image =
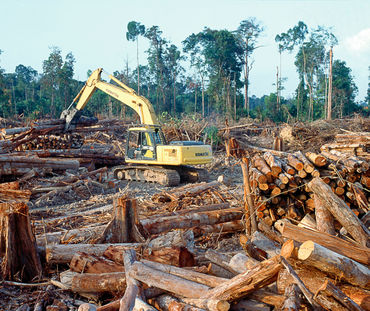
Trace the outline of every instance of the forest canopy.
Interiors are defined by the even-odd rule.
[[[276,48],[281,55],[285,53],[294,53],[296,70],[298,75],[294,97],[285,98],[281,95],[286,79],[280,75],[281,69],[277,65],[275,92],[258,97],[249,95],[250,73],[253,68],[253,53],[258,47],[258,40],[265,30],[263,23],[253,18],[241,21],[236,30],[204,28],[201,32],[191,34],[183,40],[181,46],[177,46],[168,40],[158,26],[147,26],[132,20],[122,32],[122,37],[136,45],[139,56],[139,40],[148,40],[149,47],[146,51],[146,65],[140,64],[137,56],[137,63],[115,71],[113,75],[150,100],[158,115],[180,117],[182,113],[197,114],[202,117],[219,114],[235,119],[248,116],[263,119],[269,118],[276,122],[296,120],[309,121],[328,117],[328,108],[333,118],[342,118],[356,113],[369,114],[370,90],[370,82],[366,98],[360,102],[355,101],[357,90],[351,71],[344,60],[330,58],[331,52],[338,43],[336,36],[327,28],[321,26],[312,29],[302,21],[283,32],[275,35]],[[53,46],[47,59],[42,60],[42,72],[38,72],[30,66],[19,64],[13,73],[8,73],[0,67],[0,117],[10,117],[20,115],[31,118],[58,117],[62,111],[68,107],[85,82],[74,79],[75,59],[72,51],[64,56],[60,48]],[[92,115],[123,116],[126,110],[121,104],[101,91],[97,91],[83,113]]]

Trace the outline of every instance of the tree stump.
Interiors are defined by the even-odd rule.
[[[41,277],[42,273],[42,269],[36,246],[36,241],[31,229],[28,207],[26,203],[0,203],[0,256],[3,256],[2,271],[3,278],[7,280],[20,280],[24,282],[30,281]]]

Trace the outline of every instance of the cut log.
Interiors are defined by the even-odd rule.
[[[146,231],[152,234],[156,234],[174,229],[181,229],[195,227],[204,224],[210,225],[220,223],[241,219],[243,214],[239,208],[232,208],[228,209],[211,211],[207,211],[196,213],[190,213],[185,215],[173,216],[151,219],[143,219],[141,223]]]
[[[265,152],[263,156],[265,160],[270,167],[272,174],[276,179],[282,171],[282,164],[274,155],[269,152]]]
[[[307,265],[313,266],[325,272],[338,277],[339,276],[351,284],[368,289],[370,288],[370,270],[366,267],[344,256],[334,252],[326,248],[311,241],[305,241],[300,247],[298,253],[298,259],[302,260]]]
[[[303,170],[304,166],[304,164],[296,157],[292,154],[288,154],[288,162],[292,167],[298,171],[299,171]]]
[[[317,230],[321,232],[324,232],[331,235],[335,235],[336,234],[334,224],[334,219],[331,213],[327,210],[325,206],[322,205],[320,200],[314,195],[315,210],[316,226]]]
[[[132,265],[136,260],[136,253],[133,249],[124,251],[124,266],[126,277],[126,288],[125,293],[120,302],[120,311],[130,311],[134,309],[135,303],[135,298],[139,295],[140,291],[140,285],[138,281],[130,276],[129,272],[131,269]]]
[[[324,205],[330,212],[342,225],[353,238],[360,244],[366,247],[370,246],[370,232],[346,204],[331,191],[330,187],[326,184],[319,178],[314,178],[309,184],[309,186],[314,193],[318,200],[320,200],[322,205]]]
[[[183,296],[189,298],[204,298],[209,289],[209,287],[195,282],[189,281],[180,277],[151,268],[139,262],[135,262],[130,270],[130,276],[150,286],[154,286],[172,293]]]
[[[292,267],[284,257],[281,258],[282,263],[290,275],[292,276],[300,290],[303,294],[314,310],[322,310],[322,309],[314,299],[314,295],[311,292],[305,285]]]
[[[252,234],[257,230],[257,226],[255,214],[255,210],[254,203],[252,197],[250,184],[249,169],[249,158],[245,157],[242,158],[241,166],[243,175],[244,195],[244,210],[245,214],[246,232],[248,232],[248,234]]]
[[[197,307],[190,306],[183,303],[179,301],[175,298],[169,295],[162,295],[158,297],[156,297],[156,303],[160,309],[160,310],[167,311],[185,310],[188,311],[204,311],[204,309],[200,309]]]
[[[310,240],[323,246],[333,251],[365,264],[368,265],[370,264],[370,253],[369,249],[346,241],[335,236],[330,235],[325,233],[316,231],[306,228],[301,228],[290,223],[286,221],[279,220],[275,223],[275,227],[279,230],[283,237],[297,241],[302,243],[306,241]]]
[[[72,259],[75,253],[79,252],[83,252],[89,254],[97,256],[102,256],[108,247],[112,245],[118,246],[124,249],[131,249],[140,250],[143,244],[137,243],[123,243],[121,244],[77,244],[55,245],[48,245],[46,248],[46,261],[49,263],[69,263]]]
[[[270,259],[262,262],[257,265],[249,271],[238,275],[223,284],[216,287],[208,291],[208,293],[204,293],[203,298],[207,298],[225,300],[230,301],[238,299],[243,297],[249,294],[258,289],[266,286],[272,283],[276,280],[278,272],[281,268],[280,255]]]
[[[211,225],[204,225],[197,227],[193,227],[192,229],[196,237],[203,236],[204,236],[210,233],[219,233],[217,234],[226,233],[237,232],[241,231],[246,228],[245,227],[243,220],[237,220],[229,222],[228,222]]]
[[[285,296],[286,298],[282,307],[281,310],[286,311],[299,311],[302,304],[302,300],[300,296],[301,292],[297,284],[291,284],[286,288],[285,292]]]
[[[78,252],[73,257],[69,266],[71,271],[75,272],[84,273],[101,273],[120,272],[124,272],[124,266],[116,263],[103,257],[100,257],[84,253]]]
[[[31,227],[28,206],[24,203],[0,203],[0,255],[3,256],[2,267],[2,277],[7,280],[12,280],[16,277],[24,281],[34,280],[42,277],[42,269],[40,259],[37,251],[35,238],[32,232]]]
[[[255,265],[259,263],[259,261],[242,253],[238,253],[232,257],[228,265],[235,271],[239,273],[243,273],[248,271],[254,267]]]
[[[115,292],[124,292],[126,285],[126,280],[124,272],[107,273],[103,273],[95,274],[87,273],[83,274],[69,271],[65,271],[60,274],[60,279],[62,283],[68,288],[75,292],[82,293],[92,293]]]
[[[195,306],[199,308],[211,311],[227,311],[230,309],[230,305],[227,301],[223,300],[203,299],[195,299],[186,298],[182,299],[182,301],[190,305]]]
[[[319,291],[325,291],[327,295],[332,296],[337,300],[343,305],[347,307],[349,310],[354,311],[363,311],[363,309],[351,299],[342,292],[341,290],[328,280],[327,279],[321,287],[320,287]]]
[[[329,278],[322,272],[313,267],[309,269],[300,267],[301,268],[295,270],[302,281],[311,293],[316,293],[322,284],[324,280]],[[327,310],[331,310],[346,311],[347,309],[334,299],[324,294],[314,295],[314,299],[323,307]],[[279,293],[284,293],[287,287],[291,284],[295,282],[294,277],[285,269],[280,270],[276,284]]]
[[[206,285],[210,287],[215,287],[221,284],[227,280],[227,279],[214,276],[185,269],[180,268],[166,264],[158,263],[146,260],[140,261],[147,266],[157,270],[161,271],[178,276],[191,281]]]
[[[318,167],[322,167],[326,165],[327,164],[327,160],[323,155],[314,153],[312,152],[306,152],[306,156],[314,165]]]
[[[257,155],[256,154],[252,160],[254,167],[256,167],[267,179],[269,182],[272,178],[272,172],[270,168],[267,164],[264,159]]]

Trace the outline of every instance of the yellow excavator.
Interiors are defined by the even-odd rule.
[[[208,172],[203,169],[192,167],[194,165],[210,163],[212,160],[212,149],[210,145],[206,145],[201,142],[191,141],[174,141],[168,144],[161,129],[152,105],[145,97],[137,95],[135,91],[110,74],[109,78],[117,84],[117,85],[106,82],[101,79],[103,69],[99,68],[92,73],[83,87],[73,101],[67,110],[62,112],[61,117],[66,120],[66,130],[73,128],[78,121],[82,110],[86,105],[93,94],[98,89],[106,93],[119,101],[135,110],[139,116],[141,124],[129,129],[126,142],[125,159],[125,164],[114,169],[114,176],[118,179],[152,182],[156,182],[166,186],[175,186],[182,182],[189,182],[206,181],[208,178]],[[77,102],[76,107],[72,106]]]

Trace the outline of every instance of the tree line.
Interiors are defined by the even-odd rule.
[[[258,47],[258,40],[265,30],[263,24],[252,17],[242,21],[237,29],[231,31],[226,29],[218,30],[205,27],[201,32],[192,34],[183,40],[180,48],[166,39],[158,26],[147,27],[139,22],[133,21],[129,22],[123,34],[127,40],[136,43],[137,51],[137,64],[132,68],[126,63],[123,70],[116,70],[113,75],[150,100],[158,114],[179,117],[183,113],[206,117],[216,113],[236,119],[248,116],[263,119],[269,118],[277,122],[296,120],[309,121],[328,117],[328,113],[334,118],[340,118],[351,115],[356,112],[367,114],[370,98],[370,82],[366,98],[362,104],[356,103],[355,98],[357,91],[351,72],[345,61],[337,59],[332,61],[332,50],[338,43],[337,39],[330,29],[320,26],[312,30],[301,21],[296,25],[275,37],[276,47],[281,59],[284,53],[295,53],[295,66],[298,73],[298,80],[294,96],[285,99],[281,94],[286,78],[281,76],[282,60],[277,66],[275,87],[276,91],[258,98],[249,94],[250,74],[253,67],[252,55]],[[38,73],[34,68],[20,64],[16,67],[14,73],[6,73],[0,66],[0,117],[9,117],[22,114],[29,118],[58,117],[62,111],[68,107],[85,82],[73,79],[75,59],[72,53],[68,53],[63,60],[62,51],[57,47],[52,47],[49,57],[42,62],[42,72]],[[123,116],[127,111],[121,104],[98,90],[86,108],[85,113],[96,115]],[[147,39],[150,47],[146,50],[147,65],[140,65],[139,60],[139,39]]]

